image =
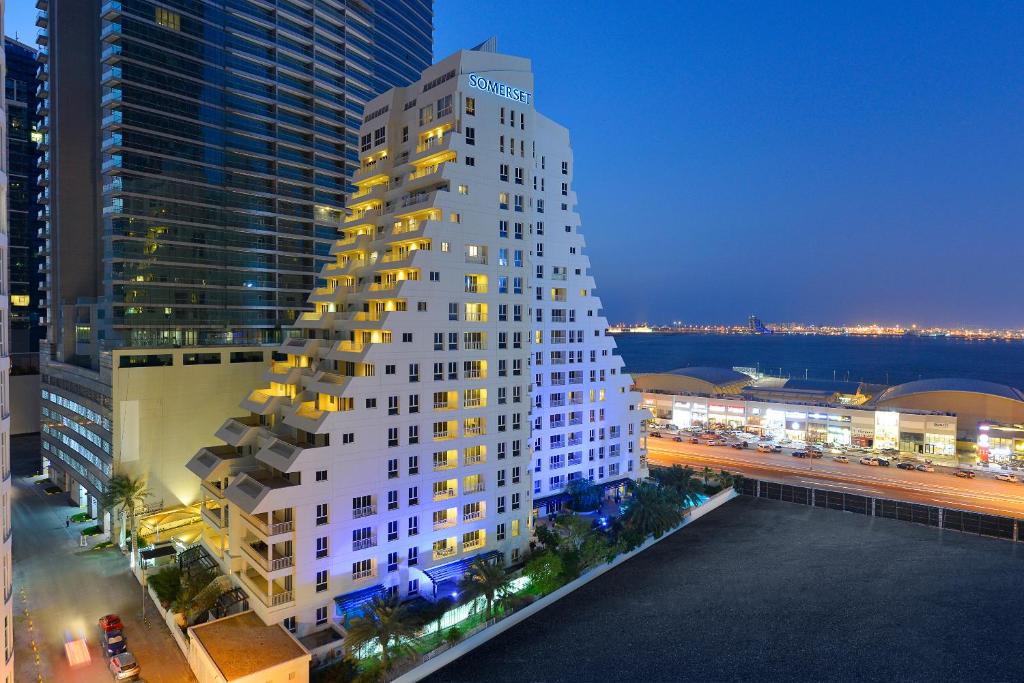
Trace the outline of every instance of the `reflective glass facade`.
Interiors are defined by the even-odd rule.
[[[37,131],[37,52],[30,47],[9,39],[4,44],[7,68],[5,78],[5,97],[7,112],[8,198],[9,262],[11,349],[14,365],[32,364],[30,359],[22,355],[37,351],[42,329],[40,325],[40,274],[38,270],[38,252],[41,244],[40,191],[37,180],[36,156],[40,148],[45,149],[47,140]],[[40,75],[45,76],[46,71],[40,68]]]
[[[249,0],[149,2],[145,0],[121,0],[102,4],[100,163],[102,167],[103,280],[99,326],[100,341],[117,345],[212,344],[275,341],[306,305],[305,298],[340,226],[348,179],[357,164],[356,137],[364,103],[384,88],[407,83],[431,62],[432,10],[429,1],[349,3],[331,0],[266,3]]]

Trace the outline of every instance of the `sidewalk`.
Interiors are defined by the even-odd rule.
[[[66,525],[67,517],[79,510],[69,505],[66,494],[46,495],[30,476],[38,461],[38,437],[12,438],[14,579],[15,680],[49,682],[108,683],[112,680],[99,645],[98,618],[110,611],[121,615],[130,649],[142,666],[142,677],[149,683],[188,683],[196,680],[147,595],[146,622],[142,618],[142,588],[129,571],[127,559],[117,548],[92,550],[101,537],[92,537],[89,548],[79,548],[79,531],[94,522]],[[66,638],[86,637],[92,662],[71,670],[62,649]],[[32,644],[38,649],[38,663]]]

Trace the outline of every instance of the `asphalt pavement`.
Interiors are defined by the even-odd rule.
[[[955,468],[935,467],[935,473],[898,469],[894,463],[888,467],[868,466],[859,463],[860,458],[868,454],[848,453],[849,463],[836,462],[828,452],[821,459],[793,458],[791,448],[779,453],[760,453],[753,446],[745,449],[689,443],[689,434],[679,443],[667,435],[660,438],[647,438],[649,463],[660,465],[682,464],[698,470],[708,467],[742,473],[746,476],[800,486],[823,488],[841,492],[877,497],[884,497],[911,502],[1024,519],[1024,483],[998,481],[993,473],[978,472],[973,480],[954,476]]]
[[[195,681],[186,661],[151,602],[147,598],[148,621],[142,621],[142,588],[128,570],[127,558],[117,549],[83,550],[78,547],[79,529],[92,523],[66,526],[67,517],[77,511],[64,494],[46,495],[32,476],[39,467],[39,440],[37,436],[12,438],[12,486],[15,654],[16,682],[109,683],[112,679],[99,644],[98,618],[108,612],[118,613],[124,622],[129,649],[138,659],[146,683],[182,683]],[[64,640],[84,634],[90,649],[91,663],[71,669],[64,654]]]

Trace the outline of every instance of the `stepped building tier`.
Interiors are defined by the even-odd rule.
[[[572,154],[567,130],[536,112],[530,61],[498,54],[487,44],[433,64],[412,86],[393,89],[367,103],[360,133],[360,162],[341,235],[309,301],[317,308],[296,321],[300,333],[282,345],[262,387],[241,403],[250,415],[228,421],[216,435],[225,443],[198,451],[188,467],[203,480],[203,543],[250,596],[250,604],[267,623],[279,621],[303,635],[335,625],[342,630],[363,601],[379,591],[430,599],[452,594],[469,563],[480,558],[511,565],[525,557],[534,518],[561,508],[569,481],[588,480],[610,492],[646,471],[640,430],[644,412],[606,327],[575,209]]]

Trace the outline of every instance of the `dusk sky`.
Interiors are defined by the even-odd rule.
[[[813,3],[519,1],[437,0],[435,57],[442,57],[496,35],[500,51],[533,58],[538,109],[571,129],[576,160],[576,188],[591,259],[610,320],[740,322],[753,312],[768,321],[932,323],[1024,327],[1020,263],[1024,255],[1024,43],[1024,4],[989,2]],[[8,2],[7,33],[33,40],[35,6],[28,0]]]

